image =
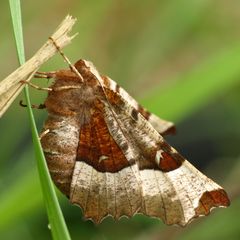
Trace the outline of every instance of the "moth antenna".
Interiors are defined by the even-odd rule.
[[[53,43],[56,48],[59,52],[65,61],[65,63],[66,61],[72,71],[75,72],[82,81],[83,82],[84,80],[80,73],[79,72],[75,67],[70,61],[60,48],[56,43],[54,39],[51,37],[48,38],[53,42]]]

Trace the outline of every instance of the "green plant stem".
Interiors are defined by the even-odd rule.
[[[58,240],[60,239],[65,240],[71,239],[62,213],[60,208],[54,188],[47,166],[41,146],[38,136],[38,134],[33,114],[29,95],[28,86],[24,87],[24,92],[28,108],[27,107],[31,127],[33,143],[36,157],[40,181],[45,202],[49,220],[51,232],[54,239]],[[24,47],[23,40],[21,15],[20,0],[9,0],[15,38],[18,55],[19,63],[22,64],[25,62]]]

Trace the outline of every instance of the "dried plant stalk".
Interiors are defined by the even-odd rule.
[[[58,51],[50,38],[37,52],[34,56],[21,66],[13,72],[10,75],[0,82],[0,119],[2,116],[23,88],[25,86],[19,81],[23,80],[30,81],[34,74],[43,63],[44,63],[50,58],[55,55]],[[72,36],[68,36],[68,34],[71,30],[76,20],[68,15],[59,26],[51,37],[56,43],[60,48],[62,48],[70,43],[72,39],[76,36],[76,34]]]

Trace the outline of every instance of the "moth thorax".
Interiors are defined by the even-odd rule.
[[[81,88],[81,93],[79,97],[85,102],[92,102],[95,98],[96,97],[95,90],[93,87],[86,85]]]

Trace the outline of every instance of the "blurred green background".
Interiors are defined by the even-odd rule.
[[[239,184],[240,166],[239,144],[240,140],[240,113],[239,109],[240,95],[240,1],[236,0],[141,0],[122,1],[118,0],[84,1],[71,0],[36,1],[24,0],[22,4],[22,12],[26,57],[30,58],[47,39],[66,15],[70,14],[79,19],[72,32],[80,32],[70,45],[63,50],[73,63],[80,58],[91,60],[100,71],[115,80],[148,109],[164,118],[175,122],[178,130],[177,135],[166,139],[203,172],[223,186],[229,194],[232,201],[230,208],[214,210],[210,216],[196,220],[185,228],[164,225],[161,221],[142,216],[136,216],[131,219],[121,219],[118,223],[108,218],[98,226],[82,219],[81,211],[78,207],[70,205],[67,199],[59,193],[59,197],[63,211],[72,239],[143,239],[240,239],[240,225],[239,221],[240,209],[240,188]],[[25,109],[20,107],[18,103],[24,96],[20,95],[0,121],[0,239],[51,239],[45,208],[43,203],[31,138],[28,116]],[[0,8],[0,70],[1,80],[18,67],[9,6],[7,1],[0,1]],[[60,56],[56,56],[41,68],[43,72],[67,67]],[[43,103],[47,93],[30,89],[32,102],[36,104]],[[47,113],[43,110],[35,110],[34,112],[39,131],[40,131]],[[39,85],[48,86],[47,80],[32,80]]]

